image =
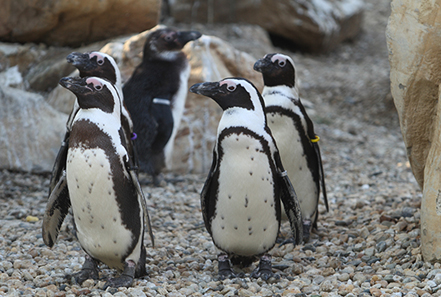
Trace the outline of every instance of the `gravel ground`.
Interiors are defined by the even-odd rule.
[[[311,296],[441,296],[441,264],[424,263],[420,250],[420,213],[421,193],[411,173],[389,92],[387,52],[384,32],[390,10],[390,0],[371,0],[367,7],[364,29],[358,39],[342,45],[333,53],[317,56],[293,53],[302,81],[301,95],[308,100],[320,139],[330,205],[329,213],[321,204],[318,228],[308,244],[295,247],[288,245],[272,249],[274,271],[282,277],[278,280],[264,281],[247,277],[255,266],[243,270],[246,277],[217,281],[216,250],[204,226],[200,209],[199,195],[205,175],[166,175],[167,184],[163,187],[144,186],[144,191],[150,194],[149,207],[156,240],[154,249],[146,238],[148,276],[136,280],[132,288],[101,290],[106,279],[116,273],[102,265],[99,281],[86,280],[82,286],[67,283],[63,275],[79,271],[85,254],[71,232],[71,223],[67,218],[56,244],[51,250],[44,245],[41,234],[41,224],[46,202],[49,176],[5,171],[0,172],[0,296],[235,296]],[[282,232],[288,235],[289,229],[286,222],[282,227]]]

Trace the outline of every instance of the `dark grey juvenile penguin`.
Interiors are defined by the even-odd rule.
[[[312,227],[317,227],[319,197],[321,188],[327,210],[328,206],[322,162],[318,142],[318,138],[314,132],[313,123],[307,114],[298,94],[294,61],[288,56],[276,53],[267,55],[255,63],[254,69],[262,73],[264,82],[264,88],[262,93],[265,103],[265,109],[268,120],[268,124],[276,141],[280,153],[280,157],[297,194],[302,212],[304,230],[303,234],[305,242],[308,241]]]
[[[302,223],[300,208],[293,188],[283,168],[276,145],[266,122],[266,118],[263,108],[263,99],[253,84],[242,78],[228,78],[218,82],[208,82],[194,85],[190,88],[191,92],[211,97],[224,110],[218,126],[217,139],[213,152],[212,166],[201,193],[201,205],[205,225],[212,238],[215,245],[224,252],[218,255],[219,267],[219,276],[224,277],[235,276],[231,268],[229,258],[233,264],[249,265],[260,257],[260,263],[251,276],[266,279],[274,275],[271,268],[271,256],[267,253],[275,245],[280,226],[281,215],[280,200],[282,201],[291,224],[293,236],[297,244],[302,241]]]
[[[61,85],[76,95],[79,108],[72,122],[65,162],[65,167],[60,178],[50,194],[43,221],[43,240],[51,248],[56,241],[60,227],[70,206],[72,207],[79,242],[87,255],[82,270],[74,276],[79,284],[89,278],[98,279],[98,262],[102,262],[110,267],[123,271],[119,277],[108,280],[106,287],[130,286],[135,278],[146,274],[145,262],[146,253],[144,243],[144,224],[148,224],[149,232],[151,229],[145,199],[136,175],[128,169],[130,161],[124,142],[124,134],[121,124],[121,102],[117,88],[107,80],[96,77],[76,78],[67,77],[60,80]]]
[[[145,43],[143,51],[143,60],[123,87],[124,98],[133,120],[134,128],[137,138],[134,142],[138,157],[140,170],[153,176],[156,185],[160,182],[159,175],[166,164],[166,158],[171,156],[174,140],[183,112],[188,89],[188,80],[190,69],[186,56],[181,50],[187,42],[200,38],[201,34],[195,31],[177,31],[167,28],[163,28],[150,33]]]

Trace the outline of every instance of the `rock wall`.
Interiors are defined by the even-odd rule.
[[[284,38],[294,43],[303,50],[314,52],[322,52],[332,50],[342,41],[356,36],[360,32],[364,6],[363,0],[281,0],[275,1],[271,0],[213,1],[180,0],[171,1],[170,14],[176,21],[189,23],[240,22],[259,25],[271,33]]]
[[[439,13],[441,6],[441,0],[422,1],[404,0],[392,0],[392,10],[386,33],[389,52],[391,87],[392,94],[399,116],[401,128],[409,159],[415,178],[423,190],[423,197],[421,209],[422,247],[423,256],[426,261],[441,261],[441,233],[439,229],[441,222],[441,110],[440,104],[441,62],[441,17]]]
[[[2,9],[0,9],[0,41],[15,42],[30,42],[66,46],[77,46],[125,34],[136,33],[149,29],[156,25],[159,19],[161,0],[102,0],[98,1],[80,0],[73,1],[69,0],[2,0]]]

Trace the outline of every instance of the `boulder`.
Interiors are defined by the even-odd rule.
[[[0,12],[0,41],[26,43],[24,42],[43,43],[52,45],[73,46],[77,47],[81,45],[121,35],[140,32],[153,27],[158,23],[160,11],[161,0],[105,0],[95,1],[81,0],[77,1],[63,0],[41,0],[29,1],[3,0]]]
[[[333,50],[341,41],[356,37],[361,28],[364,5],[364,0],[323,0],[319,1],[291,0],[281,0],[277,1],[269,0],[253,1],[255,0],[231,1],[227,3],[220,1],[209,1],[177,0],[169,7],[170,15],[176,21],[190,23],[200,22],[205,23],[221,22],[226,23],[239,22],[259,25],[274,35],[288,40],[296,45],[300,49],[312,52],[323,52]]]
[[[211,165],[213,148],[216,137],[218,123],[222,112],[221,108],[210,98],[203,96],[189,93],[187,97],[186,107],[175,142],[173,155],[168,157],[167,161],[168,168],[173,171],[182,172],[207,173]],[[189,80],[189,87],[196,83],[208,81],[218,81],[227,77],[243,77],[249,80],[261,91],[263,88],[263,81],[260,73],[253,70],[253,66],[256,61],[256,59],[246,53],[236,49],[226,42],[214,36],[203,36],[194,42],[187,45],[184,49],[189,59],[191,67],[191,74]]]
[[[441,81],[441,52],[440,48],[441,40],[441,15],[437,13],[439,9],[440,1],[430,1],[392,0],[392,10],[386,32],[390,66],[391,91],[399,117],[403,137],[413,173],[418,183],[423,190],[423,195],[421,209],[421,223],[422,253],[425,261],[441,261],[441,234],[438,229],[441,224],[441,108],[439,103],[441,99],[440,85]]]
[[[65,132],[65,124],[66,120],[65,116],[48,105],[42,96],[34,93],[30,93],[25,91],[3,85],[0,85],[0,100],[2,104],[0,111],[0,168],[4,169],[25,171],[44,172],[51,171],[62,140]]]

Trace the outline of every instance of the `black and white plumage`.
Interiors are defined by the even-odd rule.
[[[219,264],[219,275],[222,277],[234,275],[230,267],[229,258],[233,264],[250,265],[256,258],[260,257],[259,267],[252,273],[254,277],[268,278],[272,276],[271,265],[271,257],[267,252],[275,245],[280,226],[281,215],[280,200],[284,204],[286,212],[291,224],[291,228],[296,242],[300,243],[302,239],[302,228],[300,208],[293,188],[283,168],[276,145],[266,122],[266,118],[263,108],[263,99],[252,83],[242,78],[230,78],[217,82],[207,82],[190,87],[191,92],[211,97],[222,107],[223,113],[218,126],[217,139],[213,152],[212,166],[201,193],[201,207],[206,228],[212,237],[214,244],[227,254],[222,253],[218,256]]]
[[[275,53],[267,55],[255,63],[254,69],[262,73],[264,82],[264,88],[262,92],[269,126],[277,143],[282,161],[298,197],[302,211],[304,230],[304,240],[308,241],[312,227],[317,227],[319,197],[321,188],[327,210],[328,206],[322,162],[318,142],[318,138],[315,133],[313,124],[300,100],[297,86],[295,66],[293,60],[288,56],[281,54]]]
[[[144,45],[142,62],[134,71],[132,75],[123,87],[124,96],[127,107],[133,119],[134,131],[137,135],[135,146],[137,150],[140,170],[152,175],[156,184],[160,182],[158,178],[172,152],[174,139],[176,135],[183,112],[188,89],[188,79],[190,71],[190,67],[185,54],[181,50],[187,42],[200,38],[201,34],[196,31],[177,31],[167,28],[163,28],[150,33]]]
[[[87,256],[83,268],[75,277],[79,284],[86,279],[98,277],[97,263],[102,262],[123,272],[120,277],[110,279],[105,286],[130,286],[134,277],[138,277],[146,274],[145,262],[146,253],[143,241],[145,228],[144,224],[148,224],[148,230],[152,236],[149,218],[144,197],[135,172],[129,169],[130,162],[121,125],[121,102],[117,88],[111,82],[97,77],[75,78],[68,77],[60,80],[61,85],[76,95],[79,108],[72,122],[67,150],[64,156],[58,160],[65,165],[60,178],[50,194],[43,221],[43,240],[51,248],[56,241],[60,227],[70,207],[72,207],[78,239]]]
[[[133,133],[133,124],[130,116],[124,104],[122,89],[122,83],[121,74],[116,62],[110,55],[100,52],[95,51],[83,53],[73,52],[67,56],[66,60],[79,70],[80,77],[98,77],[106,79],[115,85],[118,92],[119,98],[123,107],[121,111],[121,122],[123,129],[127,150],[130,156],[131,167],[136,169],[136,160],[132,141]],[[66,133],[58,154],[52,173],[50,192],[61,177],[63,170],[65,170],[63,161],[57,161],[60,160],[65,160],[65,156],[67,149],[72,123],[79,109],[79,105],[77,99],[75,99],[73,107],[66,124]]]

